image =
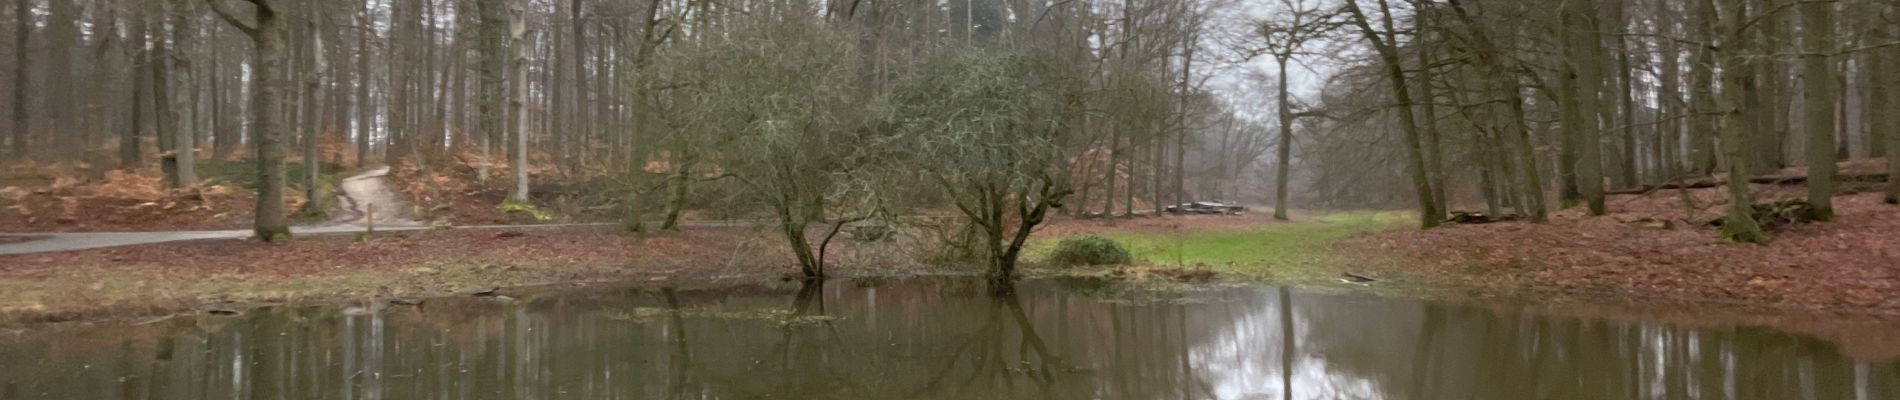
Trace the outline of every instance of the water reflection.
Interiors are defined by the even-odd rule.
[[[1267,287],[1235,288],[1187,295],[1177,301],[1103,301],[1110,289],[1090,281],[1036,281],[1001,291],[980,280],[925,279],[874,285],[834,282],[792,287],[746,287],[719,290],[625,289],[534,295],[509,304],[471,298],[431,301],[424,307],[278,309],[238,318],[188,317],[148,325],[41,328],[0,340],[0,399],[886,399],[1199,399],[1203,398],[1400,399],[1900,399],[1896,364],[1851,361],[1825,342],[1754,328],[1681,329],[1660,324],[1553,318],[1510,310],[1354,295],[1317,294]]]

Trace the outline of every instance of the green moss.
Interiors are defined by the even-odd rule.
[[[212,161],[199,164],[197,171],[201,177],[229,182],[248,189],[256,189],[257,179],[257,163],[250,161]],[[347,171],[346,167],[336,164],[320,164],[317,172],[318,176],[319,191],[323,193],[333,193]],[[304,178],[308,172],[304,163],[285,163],[286,186],[293,190],[302,190]]]
[[[291,241],[293,236],[288,227],[278,227],[274,228],[254,228],[254,237],[268,243],[283,243]]]
[[[552,216],[544,210],[540,209],[532,203],[515,201],[504,201],[498,208],[501,211],[511,214],[519,214],[528,216],[536,221],[546,221],[552,219]]]
[[[1212,230],[1172,233],[1111,232],[1101,235],[1125,245],[1138,263],[1161,267],[1189,267],[1203,265],[1221,274],[1257,280],[1308,281],[1334,278],[1354,260],[1331,249],[1330,244],[1350,236],[1405,226],[1409,218],[1398,212],[1353,212],[1322,215],[1308,220],[1270,225],[1258,228],[1227,230]],[[1060,238],[1036,238],[1027,251],[1033,256],[1046,256],[1054,251]]]

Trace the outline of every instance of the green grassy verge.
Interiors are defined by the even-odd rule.
[[[1354,235],[1401,227],[1410,218],[1399,212],[1350,212],[1323,215],[1304,220],[1245,229],[1228,229],[1167,233],[1106,231],[1093,233],[1120,242],[1133,254],[1138,264],[1163,268],[1204,266],[1222,274],[1251,280],[1304,281],[1334,278],[1353,261],[1329,248],[1329,244]],[[1063,237],[1042,237],[1034,240],[1026,250],[1029,260],[1042,261]]]
[[[247,189],[256,189],[257,167],[256,162],[246,161],[214,161],[199,163],[198,170],[202,178],[230,182]],[[326,211],[332,209],[335,205],[331,204],[342,180],[349,171],[347,167],[338,164],[320,163],[317,172],[317,180],[320,196],[317,200],[322,207],[317,210]],[[304,164],[300,162],[285,163],[286,181],[286,190],[302,192],[307,171]],[[292,210],[300,213],[293,217],[302,220],[321,220],[327,218],[325,214],[307,214],[308,210]]]

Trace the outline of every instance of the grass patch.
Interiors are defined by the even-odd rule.
[[[1176,268],[1203,265],[1221,274],[1256,280],[1305,281],[1335,278],[1352,261],[1328,248],[1331,243],[1354,235],[1400,227],[1409,218],[1400,212],[1352,212],[1322,215],[1308,220],[1244,229],[1195,231],[1178,233],[1109,231],[1094,234],[1122,243],[1132,254],[1137,263],[1158,267]],[[1053,252],[1062,237],[1035,238],[1026,251],[1034,259],[1044,259]]]
[[[257,183],[257,163],[249,161],[212,161],[199,164],[197,171],[202,178],[215,179],[232,183],[247,189],[255,190]],[[319,190],[324,193],[333,193],[348,169],[338,164],[321,163],[317,171],[318,175]],[[302,162],[285,163],[286,185],[289,190],[302,190],[305,177],[308,172]]]
[[[317,178],[319,198],[313,200],[319,207],[292,210],[297,214],[291,217],[301,221],[323,220],[329,218],[328,211],[334,207],[334,200],[342,180],[349,169],[339,164],[320,163],[317,172]],[[257,183],[257,164],[253,161],[212,161],[199,164],[197,171],[201,178],[218,180],[231,183],[246,189],[255,190]],[[302,162],[291,162],[284,165],[286,173],[286,191],[303,192],[305,178],[309,172]]]

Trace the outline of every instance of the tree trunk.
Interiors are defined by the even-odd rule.
[[[1183,45],[1185,52],[1183,59],[1182,82],[1181,94],[1179,101],[1178,122],[1175,149],[1175,160],[1173,196],[1171,203],[1178,205],[1189,201],[1185,191],[1187,168],[1186,163],[1189,131],[1189,112],[1188,103],[1190,98],[1187,94],[1192,93],[1193,89],[1191,81],[1192,77],[1194,54],[1197,47],[1198,32],[1189,36],[1187,43]]]
[[[1134,218],[1134,205],[1136,198],[1136,187],[1139,180],[1136,173],[1137,173],[1138,164],[1142,158],[1141,150],[1138,146],[1138,137],[1130,136],[1127,140],[1130,153],[1127,159],[1127,166],[1128,176],[1124,191],[1123,215],[1130,218]]]
[[[78,107],[73,95],[79,91],[79,80],[74,78],[75,72],[71,51],[79,47],[75,42],[78,34],[77,21],[81,20],[76,1],[50,1],[45,31],[48,37],[47,46],[48,59],[46,65],[46,98],[42,108],[49,117],[50,129],[45,130],[53,135],[54,150],[61,164],[71,165],[83,155],[83,145],[77,142],[81,133],[72,115]]]
[[[818,265],[817,257],[813,253],[805,231],[807,226],[803,217],[793,215],[791,211],[783,209],[784,206],[780,206],[781,223],[780,224],[781,232],[788,241],[789,246],[799,264],[801,273],[804,278],[810,280],[823,279],[822,265]]]
[[[33,26],[31,9],[33,0],[17,0],[15,4],[15,32],[11,114],[10,123],[12,139],[11,150],[14,157],[25,157],[28,152],[28,142],[31,117],[28,113],[29,60],[27,47]],[[138,129],[135,123],[134,130]]]
[[[141,133],[145,119],[144,104],[149,94],[148,80],[151,75],[150,71],[151,55],[147,49],[148,39],[146,31],[149,7],[141,7],[141,13],[131,18],[129,26],[129,39],[135,49],[131,81],[131,123],[121,131],[120,155],[121,161],[119,168],[123,170],[137,169],[141,161]]]
[[[285,177],[284,162],[286,147],[284,141],[288,135],[283,104],[286,79],[284,68],[288,31],[282,7],[277,0],[255,0],[248,18],[231,10],[219,0],[206,0],[218,14],[230,24],[243,30],[252,40],[256,63],[254,73],[256,89],[252,93],[253,110],[251,117],[257,133],[257,201],[254,216],[254,230],[257,238],[267,242],[288,241],[291,236],[286,217],[284,198]]]
[[[168,30],[166,24],[160,23],[156,27],[153,43],[153,61],[152,76],[155,128],[161,154],[161,168],[166,176],[167,184],[174,188],[181,188],[189,185],[182,172],[184,165],[177,143],[178,129],[175,99],[172,90],[175,84],[171,69],[178,63],[169,50],[169,41],[165,37],[176,29]],[[172,12],[163,5],[153,4],[158,11],[153,17],[158,21],[164,21]],[[174,9],[184,4],[179,1],[166,1]]]
[[[1803,125],[1807,133],[1806,159],[1808,170],[1808,199],[1812,207],[1810,218],[1823,221],[1831,220],[1834,214],[1831,201],[1834,194],[1836,162],[1835,157],[1836,78],[1835,65],[1830,56],[1835,52],[1832,3],[1809,2],[1799,5],[1803,24],[1803,50],[1805,96]]]
[[[315,213],[321,210],[322,198],[319,186],[320,167],[319,152],[324,120],[320,115],[324,96],[319,93],[322,87],[320,73],[326,66],[321,25],[317,20],[322,17],[307,3],[305,17],[308,21],[305,30],[305,64],[302,68],[303,89],[301,98],[303,119],[301,124],[303,147],[303,183],[306,202],[304,208],[304,213]]]
[[[1639,152],[1636,137],[1636,103],[1634,95],[1636,83],[1633,76],[1635,67],[1631,61],[1631,50],[1626,39],[1613,34],[1608,37],[1611,42],[1610,49],[1615,53],[1618,76],[1617,97],[1620,121],[1619,135],[1620,143],[1619,170],[1617,186],[1626,188],[1638,185],[1639,164],[1637,161]],[[1624,18],[1627,5],[1625,1],[1617,1],[1612,3],[1614,17],[1609,21],[1614,25],[1610,28],[1610,32],[1621,32],[1627,29],[1628,24]]]
[[[198,180],[195,170],[196,158],[196,133],[189,129],[191,119],[196,117],[179,114],[192,112],[196,105],[189,102],[176,102],[176,98],[180,93],[168,90],[167,97],[159,98],[166,106],[161,112],[169,122],[172,134],[160,140],[172,140],[173,153],[176,157],[176,175],[174,183],[177,187],[188,187],[196,184]],[[194,32],[191,23],[196,17],[191,6],[192,0],[173,0],[174,9],[171,16],[173,23],[172,37],[174,42],[180,45],[191,43],[190,32]],[[166,76],[166,85],[171,85],[184,90],[192,90],[188,80],[190,76],[190,61],[179,51],[172,51],[167,55],[172,66]],[[168,62],[162,59],[158,62]]]
[[[1761,123],[1756,125],[1753,147],[1757,158],[1752,165],[1752,173],[1761,174],[1771,173],[1786,166],[1785,145],[1789,136],[1791,100],[1786,66],[1781,57],[1767,57],[1759,60],[1753,68],[1757,73],[1753,92],[1755,104],[1749,110],[1761,119]],[[1762,15],[1754,19],[1756,35],[1743,34],[1756,38],[1762,48],[1772,52],[1782,50],[1778,42],[1789,35],[1784,18],[1787,13],[1782,13],[1777,2],[1797,0],[1752,0],[1745,13]]]
[[[1420,42],[1414,50],[1419,62],[1418,82],[1419,92],[1419,108],[1423,119],[1420,126],[1423,137],[1426,176],[1431,186],[1431,193],[1435,203],[1442,208],[1449,207],[1445,189],[1444,162],[1436,103],[1437,99],[1436,91],[1432,86],[1434,79],[1434,69],[1431,49],[1434,44],[1428,43],[1432,19],[1428,16],[1415,17],[1416,23],[1414,31]]]
[[[1681,106],[1682,99],[1679,79],[1680,69],[1677,42],[1670,40],[1661,40],[1659,43],[1661,60],[1659,77],[1660,107],[1656,117],[1660,124],[1658,131],[1658,157],[1659,169],[1656,174],[1658,183],[1677,177],[1682,171],[1681,155],[1679,142],[1682,136],[1681,123],[1674,115],[1684,112]],[[1672,11],[1669,6],[1673,0],[1654,0],[1656,5],[1655,15],[1659,25],[1659,35],[1670,36],[1678,34],[1673,22],[1668,20]],[[1690,118],[1700,118],[1691,114]]]
[[[214,72],[209,86],[212,92],[213,134],[212,143],[213,151],[212,156],[216,161],[230,161],[231,153],[238,145],[240,132],[230,119],[230,115],[235,111],[230,100],[230,91],[226,84],[230,79],[230,69],[225,68],[235,60],[224,60],[221,51],[224,46],[220,43],[212,43],[210,61],[213,65]]]
[[[1715,30],[1722,39],[1713,50],[1719,63],[1717,67],[1722,73],[1723,88],[1719,103],[1720,130],[1725,156],[1729,160],[1728,189],[1730,196],[1729,212],[1722,226],[1723,236],[1731,240],[1748,243],[1764,243],[1769,240],[1752,215],[1754,199],[1749,186],[1748,177],[1752,160],[1750,141],[1744,126],[1749,121],[1743,110],[1753,73],[1752,66],[1745,53],[1747,36],[1742,25],[1745,15],[1740,4],[1741,0],[1721,0]]]
[[[680,162],[670,176],[669,192],[666,204],[665,216],[659,229],[663,231],[679,231],[683,208],[691,189],[692,182],[691,167],[694,163],[689,156],[682,155],[686,152],[681,152]]]
[[[572,70],[569,77],[571,90],[565,113],[573,119],[569,128],[574,138],[571,165],[575,168],[584,168],[590,148],[592,127],[588,127],[591,121],[587,114],[589,108],[582,105],[588,100],[586,93],[589,88],[586,77],[586,48],[585,25],[582,12],[584,0],[571,0],[569,22],[572,26],[571,55],[572,59],[568,63]]]
[[[1875,76],[1877,90],[1882,92],[1885,100],[1877,112],[1881,117],[1884,146],[1888,163],[1889,173],[1888,183],[1884,199],[1887,204],[1900,204],[1900,159],[1894,155],[1900,152],[1900,112],[1892,112],[1892,104],[1896,96],[1900,96],[1900,76],[1893,74],[1895,66],[1900,64],[1900,47],[1889,47],[1876,51],[1874,56],[1881,60],[1885,74]],[[1900,36],[1900,30],[1890,25],[1880,29],[1882,36],[1890,40]],[[1889,7],[1890,11],[1896,7]]]
[[[1161,129],[1157,129],[1150,152],[1151,165],[1149,178],[1150,184],[1150,191],[1149,195],[1153,214],[1159,216],[1165,211],[1164,188],[1167,161],[1167,133],[1173,130],[1163,120]]]
[[[373,52],[369,40],[372,35],[369,31],[358,30],[357,52],[356,56],[357,78],[354,104],[356,111],[355,166],[360,169],[367,166],[366,160],[370,154],[370,138],[372,134],[374,104],[370,100],[370,87],[373,80],[371,74],[371,64]],[[369,6],[363,5],[357,17],[359,26],[368,26],[371,19]]]
[[[510,102],[511,112],[515,117],[515,127],[512,133],[513,145],[511,164],[514,180],[513,189],[508,197],[510,201],[525,203],[529,201],[528,146],[528,139],[530,120],[527,110],[528,88],[527,84],[529,59],[532,50],[525,40],[528,29],[525,18],[525,0],[513,0],[509,10],[509,23],[510,37],[508,43],[514,49],[513,78],[510,83],[512,94]]]
[[[116,111],[112,105],[116,99],[112,99],[108,92],[119,70],[115,58],[111,54],[121,52],[115,48],[119,39],[117,29],[116,7],[106,7],[95,11],[92,17],[90,34],[95,42],[89,62],[92,76],[87,78],[90,95],[82,104],[83,125],[78,127],[81,135],[79,143],[85,151],[81,160],[89,164],[100,164],[93,161],[91,149],[97,148],[99,142],[98,137],[100,132],[109,131],[116,120]]]
[[[1702,175],[1712,175],[1717,167],[1715,140],[1717,135],[1716,98],[1714,75],[1714,66],[1717,62],[1715,52],[1708,46],[1697,46],[1691,66],[1689,92],[1691,99],[1689,111],[1690,157],[1692,172]],[[1694,0],[1696,37],[1705,43],[1712,43],[1717,39],[1713,26],[1716,16],[1714,0]]]
[[[255,48],[257,87],[254,102],[256,106],[252,115],[253,124],[257,127],[258,198],[254,228],[257,237],[266,241],[288,240],[290,236],[285,207],[284,194],[286,175],[284,166],[287,132],[284,102],[286,86],[284,69],[287,26],[275,6],[259,8],[257,33],[252,34]]]
[[[1413,101],[1400,59],[1396,41],[1390,36],[1383,36],[1372,28],[1367,17],[1357,4],[1359,0],[1347,0],[1345,4],[1353,22],[1380,55],[1395,100],[1399,105],[1397,109],[1404,134],[1402,146],[1405,152],[1408,172],[1413,182],[1415,195],[1419,205],[1421,227],[1429,229],[1438,226],[1443,220],[1444,211],[1436,201],[1423,157],[1420,129],[1411,105]],[[1381,19],[1385,32],[1390,35],[1394,32],[1392,19],[1385,0],[1378,0],[1384,14]]]
[[[477,112],[477,128],[480,146],[477,164],[478,181],[485,183],[489,175],[488,163],[493,153],[492,144],[499,138],[503,120],[501,104],[503,100],[506,71],[508,22],[504,7],[505,0],[475,0],[480,20],[478,26],[479,68],[481,72]]]
[[[1863,59],[1864,63],[1863,74],[1867,76],[1866,85],[1863,92],[1864,100],[1862,125],[1866,131],[1866,154],[1871,158],[1879,158],[1888,156],[1887,137],[1892,136],[1900,136],[1894,134],[1896,127],[1893,123],[1893,106],[1895,89],[1892,85],[1892,57],[1887,55],[1888,51],[1868,51]],[[1876,31],[1874,37],[1883,37],[1882,32]]]
[[[1566,143],[1575,145],[1574,178],[1578,193],[1587,206],[1588,215],[1599,216],[1607,212],[1604,197],[1604,177],[1601,151],[1600,118],[1603,114],[1600,91],[1604,81],[1601,71],[1601,44],[1596,33],[1599,25],[1595,13],[1587,4],[1572,2],[1564,13],[1565,54],[1572,83],[1570,97],[1563,106],[1574,114],[1564,127],[1566,136],[1572,139]]]
[[[1275,54],[1278,71],[1277,107],[1279,128],[1276,162],[1274,219],[1284,221],[1289,219],[1287,210],[1289,183],[1290,158],[1292,141],[1293,114],[1291,110],[1287,73],[1288,65],[1291,61],[1291,54]]]
[[[1107,149],[1108,155],[1104,172],[1105,178],[1103,195],[1104,199],[1104,205],[1102,211],[1103,217],[1112,219],[1114,215],[1114,207],[1116,196],[1116,183],[1118,176],[1118,160],[1120,140],[1120,126],[1111,120],[1109,129],[1110,133]]]

